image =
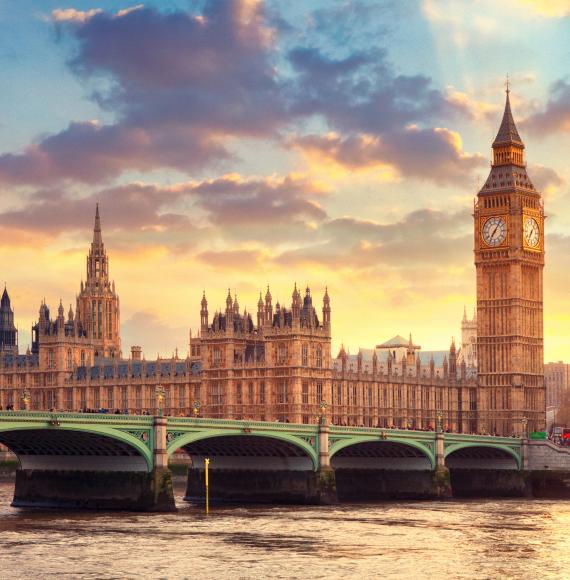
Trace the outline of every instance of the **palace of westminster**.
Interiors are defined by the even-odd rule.
[[[42,302],[37,323],[32,327],[32,348],[20,355],[14,315],[6,288],[0,304],[0,409],[117,410],[132,413],[157,412],[157,390],[164,391],[164,410],[167,414],[270,421],[314,422],[323,412],[333,424],[430,429],[439,415],[451,431],[519,435],[526,420],[530,431],[545,428],[545,399],[543,353],[543,315],[544,217],[542,199],[527,175],[523,144],[512,117],[508,90],[503,118],[494,142],[491,171],[474,204],[474,246],[477,286],[477,312],[472,320],[463,315],[461,344],[446,351],[423,352],[412,340],[398,336],[374,348],[349,355],[342,347],[335,359],[331,352],[331,305],[327,291],[318,311],[309,288],[302,292],[294,287],[290,306],[273,304],[269,287],[264,297],[260,295],[255,318],[240,309],[237,299],[228,294],[225,310],[210,316],[206,295],[202,297],[200,314],[201,322],[199,336],[191,338],[188,356],[146,361],[139,347],[133,346],[127,359],[121,352],[119,297],[109,277],[109,261],[102,237],[98,207],[96,213],[93,240],[87,259],[87,277],[80,287],[75,309],[65,314],[62,303],[53,317],[47,304]]]

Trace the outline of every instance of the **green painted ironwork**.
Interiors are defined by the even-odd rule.
[[[154,433],[154,417],[128,415],[38,412],[22,411],[0,411],[0,432],[4,431],[28,429],[57,429],[90,433],[110,437],[128,444],[144,457],[150,471],[153,467],[153,457],[155,448]],[[169,456],[177,450],[195,441],[216,437],[244,435],[277,439],[294,445],[305,453],[310,459],[314,469],[318,469],[320,425],[254,421],[241,421],[221,419],[167,417],[167,451]],[[432,468],[436,466],[436,433],[432,431],[420,431],[337,426],[331,425],[329,435],[329,457],[352,445],[372,441],[378,442],[389,441],[412,447],[420,451],[429,461]],[[455,451],[469,447],[490,447],[501,450],[513,457],[520,470],[522,463],[522,439],[515,438],[444,433],[444,455],[448,456]]]

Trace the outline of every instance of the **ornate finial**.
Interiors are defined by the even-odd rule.
[[[507,96],[510,92],[510,84],[509,73],[507,73],[506,76],[506,90]]]

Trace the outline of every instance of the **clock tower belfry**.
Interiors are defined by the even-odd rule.
[[[477,289],[478,412],[480,431],[504,435],[521,434],[527,424],[528,431],[543,430],[545,425],[545,403],[543,339],[544,210],[540,193],[535,189],[527,173],[524,153],[525,147],[514,124],[507,87],[505,109],[498,133],[493,143],[493,157],[490,174],[477,196],[474,209],[474,247]]]

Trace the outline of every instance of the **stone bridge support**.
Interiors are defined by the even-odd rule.
[[[329,440],[330,430],[330,426],[322,419],[319,424],[318,437],[319,463],[318,467],[316,484],[319,491],[319,503],[327,504],[336,503],[338,498],[336,483],[336,475],[331,466],[330,453],[330,444]]]

